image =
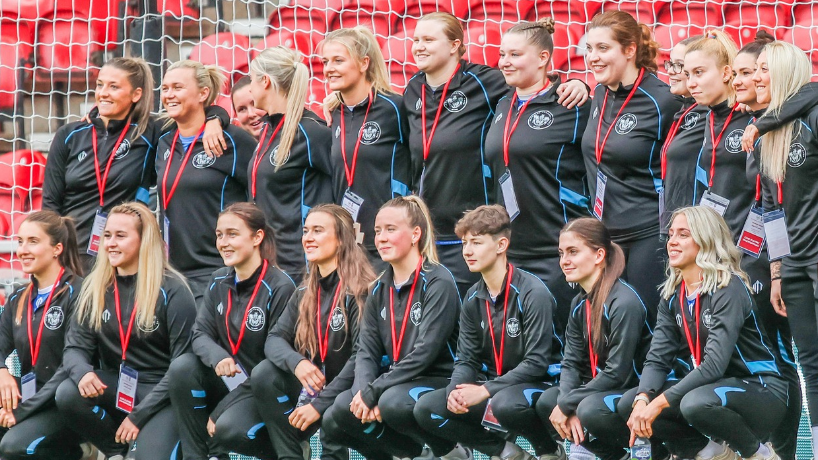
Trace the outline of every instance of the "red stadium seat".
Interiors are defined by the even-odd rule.
[[[373,31],[378,39],[379,43],[383,44],[392,33],[393,23],[397,22],[398,15],[395,11],[402,11],[400,5],[403,3],[396,0],[345,0],[341,12],[335,19],[331,28],[333,30],[341,28],[350,28],[359,25],[366,27]]]
[[[774,4],[748,4],[726,5],[724,10],[725,24],[724,29],[734,40],[739,47],[753,41],[758,30],[762,28],[776,36],[776,38],[782,38],[786,30],[792,23],[792,10],[785,5],[778,3]]]
[[[4,214],[11,226],[11,231],[16,232],[27,214],[41,208],[42,187],[44,179],[45,158],[38,152],[27,150],[19,150],[0,155],[0,214]]]
[[[698,34],[705,29],[721,28],[723,23],[720,10],[711,4],[690,4],[674,3],[665,6],[657,15],[657,26],[667,27],[670,29],[662,31],[661,39],[666,42],[659,41],[663,48],[671,43],[678,43],[679,38]]]
[[[601,6],[601,2],[595,1],[569,1],[547,2],[536,2],[536,7],[530,11],[528,20],[533,21],[550,17],[554,19],[557,28],[564,27],[569,24],[582,27],[584,32],[585,23],[591,19],[599,10]]]
[[[795,22],[791,29],[786,31],[782,39],[799,47],[804,49],[813,62],[813,75],[818,75],[818,51],[816,51],[818,40],[818,27],[814,26],[818,23],[818,8],[812,5],[796,5],[793,11],[793,15]]]
[[[15,106],[15,99],[18,95],[17,91],[21,88],[23,82],[20,80],[26,78],[26,73],[21,74],[19,70],[30,67],[27,63],[31,58],[34,52],[33,43],[33,31],[29,30],[27,22],[20,22],[16,24],[11,21],[0,20],[0,111],[11,111]]]
[[[199,8],[195,6],[195,3],[189,0],[157,0],[157,7],[160,12],[169,17],[178,21],[183,20],[200,20],[200,13]]]
[[[487,20],[491,21],[516,23],[527,18],[529,14],[534,8],[534,2],[529,0],[471,0],[469,6],[470,12],[469,21]]]
[[[443,11],[451,13],[457,17],[463,19],[468,19],[469,9],[468,1],[446,0],[416,0],[407,4],[404,13],[407,18],[413,18],[415,21],[424,15],[437,11]]]
[[[304,8],[299,4],[286,7],[280,7],[270,15],[269,22],[274,31],[285,30],[291,32],[309,33],[323,36],[327,32],[329,25],[337,15],[335,11],[318,8]],[[341,5],[339,1],[337,6],[339,10]]]
[[[299,52],[303,55],[305,64],[312,58],[316,56],[315,44],[312,40],[313,36],[305,33],[293,33],[286,30],[274,31],[256,44],[253,53],[253,59],[259,53],[265,49],[281,45]]]
[[[704,28],[696,24],[669,24],[665,25],[659,24],[654,28],[654,36],[656,41],[660,44],[660,48],[663,53],[668,53],[671,48],[681,41],[695,35],[699,35],[704,32]]]
[[[571,56],[577,55],[579,51],[578,47],[581,39],[584,34],[584,30],[583,26],[577,25],[562,26],[556,25],[554,34],[552,36],[554,47],[554,51],[551,58],[552,64],[552,69],[560,69],[567,63]]]
[[[310,81],[310,85],[307,97],[307,108],[323,118],[323,112],[321,105],[327,94],[326,86],[324,82],[316,78],[312,78]]]
[[[234,81],[247,74],[251,55],[251,45],[249,37],[228,32],[219,32],[206,37],[191,50],[190,59],[200,62],[206,65],[215,65],[221,68]]]
[[[603,12],[613,10],[618,10],[626,12],[630,14],[639,22],[652,26],[655,22],[656,15],[665,5],[664,3],[651,0],[636,0],[610,1],[603,2],[601,10]]]
[[[590,70],[586,70],[586,62],[584,56],[573,56],[570,60],[562,69],[562,77],[563,81],[570,79],[578,79],[586,82],[591,89],[591,93],[593,96],[593,91],[597,84],[592,72]]]
[[[37,58],[37,76],[39,81],[94,81],[101,63],[102,44],[94,39],[89,22],[73,18],[73,13],[57,12],[57,16],[52,20],[41,23],[38,29],[36,50]]]
[[[392,86],[397,91],[402,93],[408,81],[417,71],[411,51],[412,43],[412,39],[404,34],[398,34],[390,38],[383,46],[382,49],[390,73]]]
[[[470,22],[465,32],[465,36],[467,52],[465,58],[471,62],[496,67],[499,59],[499,47],[503,32],[511,27],[511,23],[505,22],[501,25],[495,22]]]

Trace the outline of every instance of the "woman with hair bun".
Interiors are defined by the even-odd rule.
[[[546,390],[537,401],[536,410],[542,420],[550,423],[556,432],[550,431],[556,440],[571,440],[571,459],[592,459],[595,455],[603,460],[617,460],[622,458],[625,444],[605,435],[603,428],[613,419],[618,420],[616,413],[607,402],[618,397],[637,382],[651,339],[645,304],[635,290],[620,278],[625,268],[625,258],[621,248],[614,242],[604,224],[592,217],[572,220],[561,230],[559,243],[560,263],[567,281],[579,284],[582,291],[574,300],[565,336],[565,346],[559,385]]]
[[[58,412],[53,400],[58,387],[67,377],[63,364],[63,352],[68,325],[73,316],[82,280],[82,266],[79,258],[76,232],[71,217],[61,217],[49,209],[28,214],[17,232],[17,255],[21,262],[23,271],[31,276],[31,283],[17,289],[9,298],[0,316],[0,411],[0,453],[3,459],[58,459],[75,460],[83,455],[80,443]],[[21,379],[13,377],[4,363],[17,350]]]
[[[334,201],[349,211],[363,236],[363,243],[369,254],[371,262],[376,269],[386,268],[375,247],[373,230],[375,217],[382,204],[396,197],[408,195],[412,189],[411,160],[408,147],[408,125],[402,97],[391,89],[387,68],[378,43],[373,33],[364,27],[359,26],[351,29],[338,29],[327,34],[321,46],[324,65],[324,75],[333,94],[327,97],[326,108],[331,116],[332,144],[331,156]]]
[[[429,445],[434,452],[442,452],[450,442],[424,431],[414,418],[413,409],[418,399],[427,392],[445,387],[452,373],[457,336],[460,300],[453,277],[438,261],[429,209],[421,199],[414,195],[392,199],[385,203],[378,212],[375,222],[375,242],[387,268],[373,284],[363,312],[352,389],[340,394],[324,416],[322,428],[333,442],[353,448],[368,458],[385,459],[393,457],[432,457],[432,453],[424,449],[424,444]]]
[[[656,60],[658,46],[647,26],[639,23],[628,13],[620,11],[607,11],[594,17],[588,26],[586,62],[598,83],[591,109],[591,117],[584,131],[582,143],[593,214],[604,222],[612,237],[623,249],[627,263],[623,278],[631,283],[648,306],[650,324],[655,323],[656,308],[659,298],[656,286],[661,282],[662,270],[661,242],[659,232],[660,205],[664,192],[661,179],[661,149],[674,118],[682,104],[680,98],[670,93],[667,84],[658,79]]]
[[[309,82],[309,70],[301,61],[299,52],[280,46],[263,50],[250,65],[250,91],[256,107],[266,112],[259,137],[259,144],[247,169],[249,196],[264,212],[275,233],[278,260],[277,265],[292,277],[300,277],[306,269],[306,263],[301,243],[303,223],[310,208],[319,204],[332,202],[331,131],[315,114],[304,109]]]
[[[173,63],[166,72],[161,85],[161,99],[167,113],[168,120],[176,123],[175,127],[161,136],[158,143],[157,167],[160,222],[170,261],[186,278],[199,305],[204,297],[208,281],[213,272],[224,265],[211,238],[219,213],[232,203],[247,200],[247,178],[246,171],[257,142],[246,131],[232,124],[224,129],[227,145],[220,157],[207,155],[202,136],[205,130],[206,108],[212,106],[226,78],[218,68],[189,60]]]
[[[455,224],[465,211],[494,202],[496,179],[493,175],[485,148],[485,142],[498,102],[509,90],[499,69],[469,62],[463,58],[466,51],[463,27],[460,20],[449,13],[440,11],[422,16],[415,29],[412,51],[419,70],[408,83],[404,95],[404,103],[409,125],[409,147],[411,152],[414,178],[414,188],[429,205],[437,234],[438,252],[442,263],[453,272],[461,295],[480,277],[470,272],[462,257],[462,243],[454,231]],[[557,86],[557,102],[570,109],[587,101],[588,86],[576,79]],[[454,176],[450,173],[455,170],[459,173]]]

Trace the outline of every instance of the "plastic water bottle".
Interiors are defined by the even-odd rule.
[[[650,441],[648,438],[638,437],[634,440],[634,444],[631,448],[631,460],[652,460],[652,453]]]
[[[299,408],[305,405],[309,404],[318,396],[318,392],[316,392],[312,395],[309,394],[306,388],[302,388],[299,394],[298,400],[297,401],[296,408]]]

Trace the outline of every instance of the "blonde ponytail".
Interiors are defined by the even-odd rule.
[[[404,196],[399,196],[388,201],[379,209],[392,208],[398,208],[406,211],[409,222],[412,227],[420,227],[421,231],[421,236],[418,242],[419,252],[426,260],[435,264],[440,264],[436,248],[436,243],[431,215],[428,207],[422,199],[415,195]]]

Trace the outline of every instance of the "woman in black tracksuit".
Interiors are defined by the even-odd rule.
[[[99,71],[95,92],[96,108],[87,120],[67,124],[58,130],[52,142],[47,162],[43,187],[43,207],[74,219],[77,227],[79,248],[85,271],[90,271],[98,251],[100,233],[104,223],[104,218],[112,207],[126,201],[138,200],[148,204],[149,188],[155,184],[154,168],[157,144],[162,130],[160,123],[152,119],[150,113],[153,108],[153,82],[150,69],[144,60],[120,57],[107,61]],[[229,116],[223,109],[216,107],[207,111],[209,116],[220,118],[208,124],[208,132],[205,136],[205,146],[208,151],[216,149],[217,138],[221,136],[221,127],[230,124]],[[98,224],[94,237],[95,220]]]
[[[548,389],[535,404],[541,420],[549,420],[561,439],[572,440],[571,455],[581,458],[590,451],[602,460],[619,460],[622,456],[625,445],[604,435],[601,429],[613,418],[618,420],[611,403],[636,383],[651,339],[651,332],[647,324],[647,309],[635,290],[619,278],[624,269],[624,256],[602,223],[592,218],[580,218],[569,223],[560,234],[561,266],[568,281],[578,283],[584,291],[574,300],[566,334],[559,386]],[[540,436],[549,436],[545,431]]]
[[[135,442],[136,459],[171,459],[180,444],[175,417],[170,405],[167,371],[171,361],[190,350],[190,330],[195,320],[196,310],[194,299],[182,276],[168,265],[157,222],[150,210],[140,203],[131,202],[116,206],[111,210],[106,224],[100,256],[94,269],[84,281],[73,320],[67,337],[63,363],[69,376],[57,389],[55,399],[61,415],[69,420],[76,437],[92,443],[107,456],[126,455],[130,442]]]
[[[534,274],[547,284],[556,298],[554,317],[555,330],[561,337],[566,327],[571,300],[577,293],[565,280],[559,268],[557,234],[570,219],[587,215],[588,201],[580,141],[589,116],[589,105],[568,109],[560,105],[558,91],[559,79],[546,74],[553,48],[553,20],[534,23],[524,22],[514,26],[504,35],[501,47],[500,67],[512,89],[499,103],[486,140],[487,160],[491,166],[497,202],[505,206],[511,217],[511,229],[515,236],[508,251],[508,259],[517,266]]]
[[[771,263],[773,306],[779,314],[786,315],[799,355],[810,413],[813,436],[813,450],[818,452],[818,371],[818,322],[815,315],[818,302],[818,251],[815,228],[818,224],[816,182],[816,153],[818,149],[818,110],[811,105],[807,115],[770,132],[762,138],[760,147],[756,147],[754,154],[760,162],[765,199],[764,209],[768,216],[784,212],[786,235],[780,233],[766,234],[770,258],[777,259]],[[811,73],[808,59],[800,49],[782,42],[767,44],[758,58],[754,78],[758,103],[771,104],[774,94],[776,101],[789,100],[795,92],[790,88],[801,88],[809,82]],[[773,240],[781,241],[782,237],[790,245],[785,252],[771,250]],[[770,105],[766,113],[776,113],[783,107]],[[759,121],[767,121],[769,115],[764,115]]]
[[[392,91],[385,62],[377,41],[372,32],[362,26],[349,29],[341,29],[328,33],[323,42],[324,74],[334,95],[327,107],[331,114],[332,146],[331,152],[333,193],[335,202],[348,210],[363,234],[363,243],[369,254],[370,261],[378,272],[386,266],[378,255],[374,242],[374,221],[379,208],[392,198],[408,195],[412,191],[411,161],[407,143],[408,126],[402,96]]]
[[[165,74],[161,88],[161,99],[169,118],[178,125],[161,136],[158,143],[157,172],[160,221],[170,261],[187,279],[198,305],[202,303],[211,274],[224,265],[213,242],[213,233],[219,213],[232,203],[247,201],[247,168],[256,145],[255,139],[242,129],[232,124],[225,128],[226,147],[223,154],[217,157],[207,154],[202,136],[205,128],[206,109],[215,101],[225,77],[218,68],[187,60],[174,63]]]
[[[286,309],[268,336],[265,347],[266,358],[253,371],[253,393],[273,445],[276,457],[282,460],[300,460],[303,456],[302,445],[321,427],[321,418],[340,393],[351,388],[354,375],[354,358],[350,360],[358,335],[360,311],[374,276],[364,251],[356,244],[353,222],[348,212],[333,203],[312,208],[305,221],[302,242],[310,266],[302,286],[290,299]],[[322,430],[322,459],[348,459],[348,449],[326,441]]]
[[[621,246],[625,254],[627,265],[623,278],[633,285],[648,307],[650,325],[655,321],[655,309],[659,299],[656,287],[661,281],[663,271],[659,227],[659,198],[662,187],[661,174],[661,148],[677,112],[682,105],[680,98],[670,93],[667,85],[657,77],[655,59],[659,45],[652,40],[649,28],[636,22],[630,14],[620,11],[608,11],[596,16],[588,26],[586,59],[599,84],[596,88],[589,121],[582,137],[582,149],[586,165],[592,212],[609,228],[614,241]],[[620,43],[614,37],[628,37]]]
[[[251,77],[250,90],[255,100],[255,106],[265,110],[258,146],[247,169],[249,198],[261,208],[275,233],[278,267],[294,278],[300,278],[306,267],[301,241],[303,222],[309,209],[319,204],[333,202],[330,158],[331,140],[330,129],[311,112],[303,110],[309,83],[309,71],[295,51],[280,46],[262,51],[252,62],[250,70]]]
[[[16,290],[9,298],[0,316],[0,425],[0,456],[5,459],[56,459],[77,460],[83,455],[78,441],[60,416],[53,400],[58,386],[67,376],[62,364],[64,337],[74,310],[82,279],[82,269],[78,251],[76,233],[71,218],[61,217],[51,210],[34,212],[25,218],[16,235],[18,240],[17,255],[21,262],[23,271],[31,275],[31,283]],[[16,348],[19,357],[21,381],[11,375],[4,363]]]
[[[252,397],[251,382],[253,368],[264,359],[264,342],[268,332],[277,321],[295,287],[291,279],[273,263],[275,256],[274,233],[266,223],[263,211],[249,203],[235,203],[220,214],[216,229],[216,245],[227,267],[215,271],[210,280],[203,307],[199,309],[192,335],[192,351],[174,360],[168,372],[170,397],[179,426],[183,459],[204,459],[211,455],[225,457],[231,451],[267,459],[276,459],[268,438],[256,435],[261,418]]]
[[[426,392],[445,387],[453,367],[460,301],[452,274],[437,262],[433,229],[428,210],[422,200],[415,196],[392,199],[382,207],[376,219],[375,229],[377,249],[389,266],[375,283],[364,308],[352,389],[340,394],[325,415],[322,427],[333,441],[353,448],[368,458],[415,457],[421,455],[424,443],[431,445],[445,440],[435,440],[416,423],[412,410],[419,397]]]
[[[732,242],[732,235],[724,221],[710,209],[699,206],[679,209],[674,215],[667,245],[671,272],[664,286],[654,338],[637,388],[626,393],[616,405],[631,431],[631,440],[637,436],[663,442],[670,452],[683,458],[728,459],[737,455],[750,459],[779,459],[770,444],[761,444],[780,422],[786,411],[788,383],[781,375],[780,362],[756,315],[756,309],[748,287],[749,279],[740,269],[740,253]],[[669,374],[680,360],[693,365],[688,375],[671,378]],[[625,443],[629,431],[622,424],[608,423],[608,427]],[[721,445],[711,439],[726,441],[726,445]]]
[[[456,457],[459,450],[455,443],[479,450],[487,455],[508,458],[521,452],[519,447],[507,441],[504,433],[493,430],[486,431],[482,422],[488,404],[502,428],[524,436],[532,442],[537,455],[559,455],[558,445],[552,439],[538,435],[546,429],[534,410],[537,399],[558,378],[561,346],[554,332],[552,319],[555,301],[549,290],[539,278],[507,262],[506,254],[511,233],[509,216],[501,205],[490,205],[471,210],[457,223],[456,230],[463,241],[463,254],[471,269],[481,274],[481,280],[468,291],[461,311],[457,358],[449,386],[424,395],[415,407],[414,412],[417,422],[432,435],[449,441],[447,445],[431,446],[435,456]]]

